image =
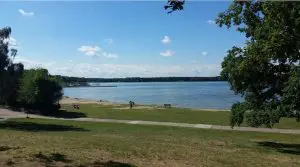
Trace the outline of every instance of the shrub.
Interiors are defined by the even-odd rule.
[[[42,114],[49,114],[57,109],[56,104],[61,98],[63,94],[62,92],[62,88],[59,82],[53,77],[51,77],[46,69],[33,69],[29,70],[26,70],[23,75],[20,81],[20,87],[18,93],[18,100],[21,105],[29,111],[30,110],[36,110],[40,112]]]

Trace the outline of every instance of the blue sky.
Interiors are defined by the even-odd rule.
[[[225,55],[225,51],[235,45],[243,45],[245,38],[234,29],[220,28],[212,22],[218,13],[226,9],[231,2],[187,2],[184,11],[168,14],[163,8],[166,1],[144,2],[132,1],[91,2],[0,2],[1,7],[0,14],[0,27],[8,26],[12,27],[12,47],[18,48],[18,55],[15,60],[24,63],[26,68],[44,67],[48,69],[50,73],[73,76],[92,77],[128,77],[187,76],[214,76],[219,75],[221,63]]]

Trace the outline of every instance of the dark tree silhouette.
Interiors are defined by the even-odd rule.
[[[166,5],[163,7],[167,10],[169,10],[168,13],[172,13],[174,11],[179,10],[183,10],[183,7],[185,3],[185,0],[168,0],[167,5]]]
[[[11,28],[9,27],[5,27],[7,28],[0,29],[0,104],[8,104],[12,105],[16,104],[17,93],[18,85],[18,81],[24,69],[23,65],[21,63],[15,64],[13,62],[14,57],[18,54],[16,49],[9,49],[9,39],[11,32]],[[10,51],[10,56],[9,54]]]

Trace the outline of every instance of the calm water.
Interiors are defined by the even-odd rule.
[[[118,87],[88,87],[68,88],[64,88],[64,95],[72,97],[84,98],[96,100],[104,100],[123,103],[127,103],[131,100],[138,104],[162,104],[169,103],[177,107],[196,108],[219,109],[229,109],[233,103],[242,100],[239,96],[234,95],[229,86],[227,82],[151,82],[149,83],[102,83],[99,85],[115,85]]]

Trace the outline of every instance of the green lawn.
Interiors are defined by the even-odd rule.
[[[149,109],[135,109],[131,110],[125,109],[119,109],[124,107],[127,105],[118,106],[120,107],[112,106],[106,106],[94,104],[80,104],[80,110],[75,110],[69,105],[62,105],[67,111],[80,112],[86,114],[87,117],[100,118],[116,119],[135,120],[159,121],[164,122],[194,123],[221,125],[229,126],[230,112],[226,111],[204,111],[180,108],[162,109],[153,108]],[[289,128],[300,129],[300,123],[297,123],[295,119],[291,118],[283,118],[280,122],[273,127],[277,128]],[[245,122],[242,126],[246,126]]]
[[[80,112],[85,113],[87,117],[116,119],[135,120],[160,121],[170,122],[189,123],[202,123],[222,125],[228,125],[229,117],[230,113],[225,111],[202,111],[187,109],[180,108],[160,109],[153,108],[151,109],[131,109],[133,110],[125,109],[118,109],[120,108],[124,108],[123,106],[119,107],[111,106],[106,106],[94,104],[81,104],[79,110],[75,110],[69,105],[64,105],[63,107],[70,111]]]
[[[119,167],[134,166],[172,166],[177,167],[188,166],[226,166],[230,167],[234,166],[238,167],[257,166],[300,166],[300,135],[293,135],[262,133],[225,131],[167,127],[133,125],[106,123],[79,122],[36,119],[15,119],[4,122],[0,122],[0,166],[7,166],[11,165],[18,166],[81,166],[115,166]]]

